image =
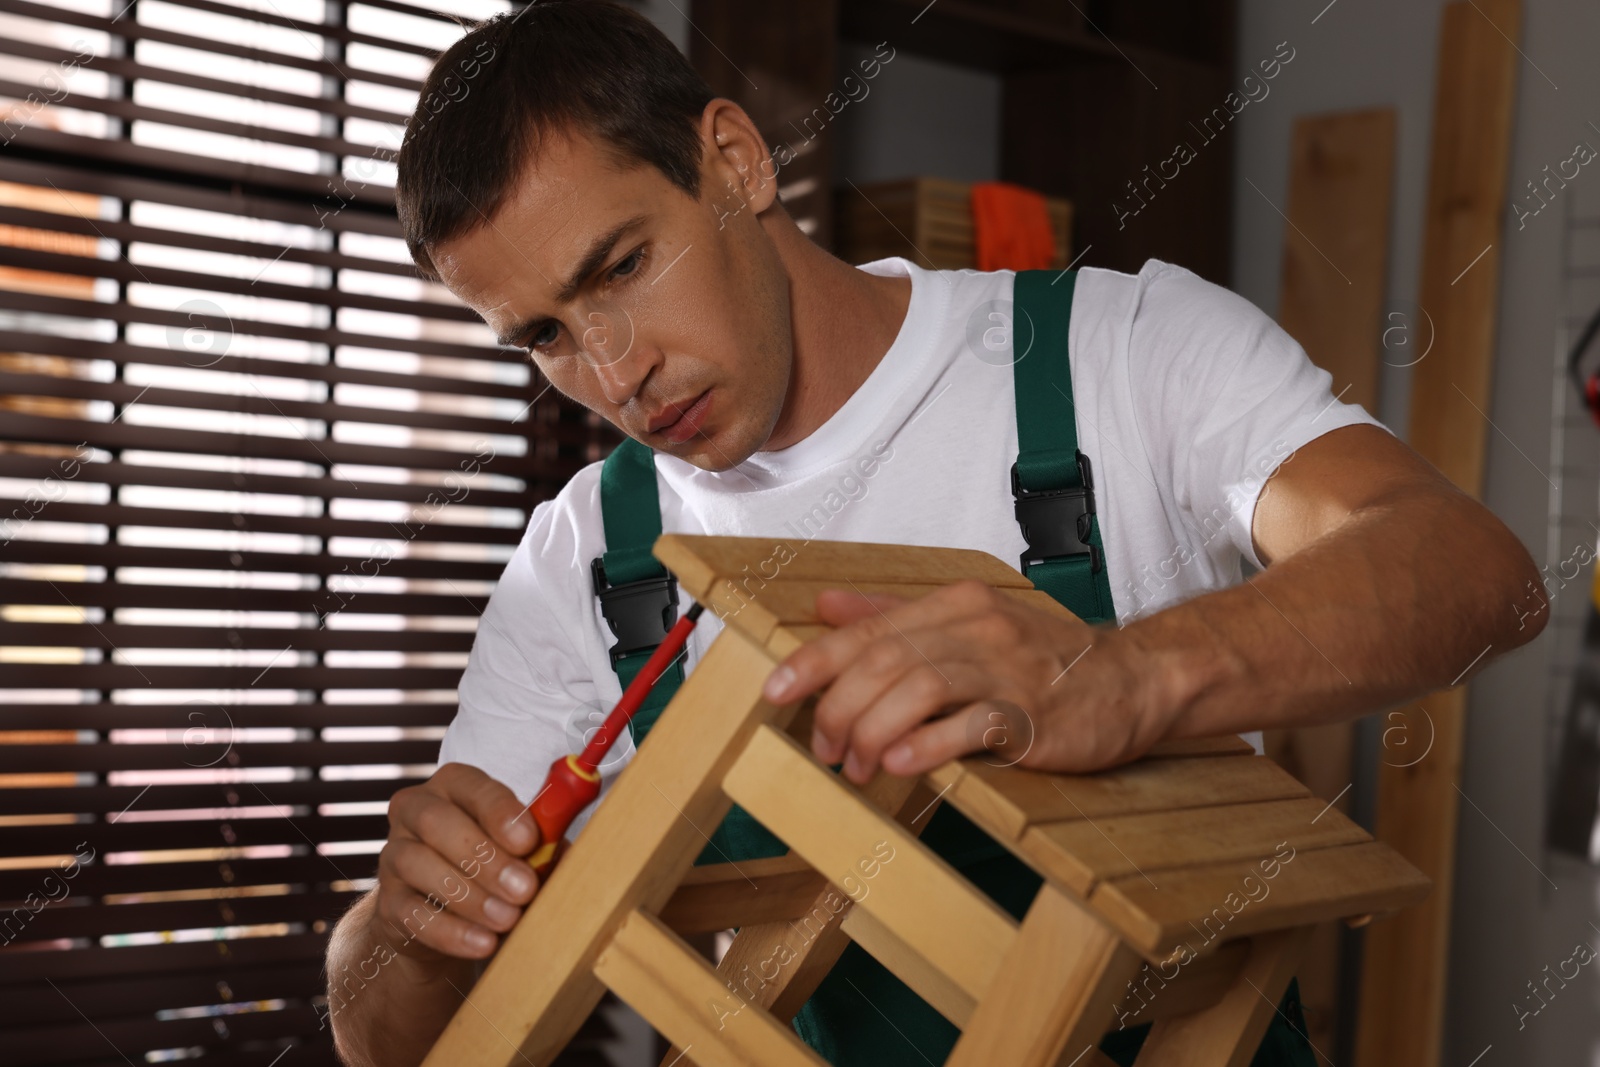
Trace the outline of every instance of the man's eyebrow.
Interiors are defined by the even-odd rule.
[[[567,280],[557,289],[556,300],[559,305],[565,306],[575,299],[587,279],[597,271],[611,255],[616,244],[624,235],[648,221],[650,217],[648,213],[638,213],[626,219],[596,239]],[[516,324],[496,339],[499,344],[506,347],[515,347],[518,339],[543,322],[548,316],[538,315]]]

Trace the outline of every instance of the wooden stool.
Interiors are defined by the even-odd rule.
[[[549,1064],[609,987],[685,1052],[679,1065],[822,1065],[788,1023],[852,939],[963,1031],[949,1064],[1107,1064],[1096,1045],[1107,1030],[1153,1020],[1139,1065],[1247,1065],[1283,995],[1313,924],[1337,918],[1358,923],[1422,900],[1430,884],[1415,868],[1237,737],[1167,743],[1137,762],[1093,775],[1056,775],[995,766],[993,757],[956,760],[916,780],[881,775],[859,790],[815,760],[805,745],[811,704],[773,707],[759,693],[774,664],[826,629],[814,616],[814,595],[830,586],[917,596],[974,577],[1047,611],[1067,611],[998,558],[973,550],[663,534],[652,549],[688,592],[726,623],[434,1046],[425,1066]],[[939,802],[950,803],[1045,878],[1020,925],[924,845],[916,835]],[[784,857],[699,867],[692,863],[735,801],[791,847]],[[681,938],[733,926],[741,930],[716,970]]]

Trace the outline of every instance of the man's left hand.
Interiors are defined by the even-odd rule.
[[[763,695],[773,703],[790,703],[826,688],[816,705],[812,750],[826,764],[843,763],[843,774],[858,785],[868,782],[879,766],[894,775],[918,775],[957,757],[988,749],[1006,764],[1064,772],[1084,772],[1116,765],[1138,757],[1164,736],[1175,713],[1156,663],[1116,628],[1091,626],[1068,614],[1042,611],[976,580],[965,580],[918,598],[834,589],[817,595],[818,616],[837,628],[790,654],[769,677]]]

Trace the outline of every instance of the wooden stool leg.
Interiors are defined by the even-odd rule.
[[[1096,1046],[1109,1024],[1121,990],[1143,962],[1140,956],[1076,900],[1046,882],[1032,904],[996,978],[978,1005],[947,1063],[952,1067],[982,1067],[999,1063],[1021,1067],[1103,1063]]]
[[[767,1009],[775,1018],[788,1023],[811,996],[851,942],[844,923],[851,910],[851,900],[837,888],[828,884],[817,896],[810,909],[793,921],[754,924],[741,929],[716,969],[719,977],[733,985],[743,999]],[[918,779],[897,778],[879,773],[862,791],[865,799],[912,830],[924,828],[939,798]],[[674,1045],[662,1059],[661,1066],[696,1067],[695,1062]],[[759,983],[750,989],[752,973]],[[766,972],[775,969],[777,973],[769,977]]]
[[[975,1004],[986,993],[1017,933],[1017,923],[907,829],[883,813],[813,759],[796,741],[769,727],[758,728],[722,782],[726,793],[822,874],[853,893],[852,921],[864,912],[873,920],[864,931],[898,943],[895,958],[887,959],[863,940],[862,946],[919,994],[928,977]]]
[[[1308,925],[1253,937],[1250,956],[1233,985],[1216,1005],[1193,1014],[1156,1021],[1136,1061],[1138,1067],[1244,1067],[1251,1061],[1303,954],[1314,927]]]
[[[720,781],[758,727],[791,715],[795,708],[776,709],[759,696],[773,663],[770,653],[730,626],[714,643],[672,700],[673,708],[686,703],[689,714],[664,713],[643,746],[499,950],[423,1063],[425,1067],[548,1064],[570,1039],[604,991],[593,973],[594,960],[634,909],[659,910],[683,878],[708,833],[724,818],[730,806]]]
[[[704,1067],[746,1067],[752,1063],[777,1067],[826,1067],[825,1062],[788,1027],[760,1007],[733,996],[704,959],[650,914],[637,911],[625,921],[595,963],[594,973],[665,1035],[692,1051]]]

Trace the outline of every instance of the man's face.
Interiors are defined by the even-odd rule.
[[[562,393],[604,417],[634,439],[707,470],[726,470],[762,447],[770,437],[784,403],[793,355],[787,274],[758,220],[735,166],[716,148],[703,155],[701,200],[691,199],[653,167],[622,169],[585,132],[545,136],[541,152],[488,223],[432,250],[443,284],[481,315],[505,344],[529,349],[536,365]]]

